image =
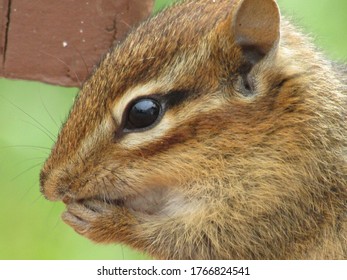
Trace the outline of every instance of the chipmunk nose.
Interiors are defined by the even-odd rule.
[[[62,200],[62,199],[66,194],[67,189],[65,185],[64,183],[63,185],[61,178],[58,177],[60,176],[55,176],[50,172],[43,169],[40,173],[40,191],[46,199],[53,201]]]

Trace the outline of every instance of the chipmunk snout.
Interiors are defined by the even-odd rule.
[[[41,170],[40,175],[40,191],[44,196],[47,199],[53,201],[62,200],[66,193],[66,189],[65,185],[61,184],[56,176],[52,176],[52,174],[44,170]]]

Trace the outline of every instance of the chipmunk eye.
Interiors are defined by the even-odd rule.
[[[138,129],[142,129],[150,126],[155,123],[159,116],[161,111],[161,106],[159,102],[153,99],[147,98],[141,99],[136,101],[130,108],[128,112],[127,120],[125,125],[125,129],[129,130]]]

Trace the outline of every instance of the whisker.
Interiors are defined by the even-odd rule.
[[[82,85],[82,83],[75,70],[69,65],[64,61],[61,59],[50,54],[40,50],[39,52],[43,54],[53,58],[55,59],[64,65],[71,71],[72,71],[79,85],[80,88]]]
[[[42,199],[42,194],[38,194],[34,200],[33,199],[32,203],[35,204],[41,199]],[[38,182],[36,182],[33,186],[36,184],[38,184]]]
[[[43,164],[42,163],[42,162],[39,163],[34,165],[21,172],[10,180],[13,181],[15,180],[24,174],[33,169]]]
[[[27,116],[37,124],[44,130],[53,137],[55,137],[56,136],[52,133],[36,119],[32,116],[26,112],[21,108],[8,99],[0,95],[1,99],[2,98],[20,111]]]
[[[29,161],[38,160],[44,160],[47,158],[45,157],[32,157],[34,158],[30,158],[19,161],[14,165],[18,166],[18,165]]]
[[[46,135],[54,144],[55,140],[52,136],[53,134],[51,135],[49,134],[44,130],[40,127],[28,121],[22,120],[20,120],[24,123],[26,123],[36,128]]]
[[[0,150],[9,149],[14,149],[12,148],[19,149],[17,148],[26,149],[30,149],[34,150],[47,151],[44,153],[48,156],[51,149],[51,148],[39,146],[29,145],[12,145],[10,146],[2,146],[1,145]]]
[[[79,55],[82,60],[83,63],[85,67],[86,72],[86,76],[88,76],[90,72],[87,64],[84,58],[79,50],[73,45],[72,46],[72,47]]]
[[[132,28],[132,26],[124,20],[120,20],[120,22],[122,22],[124,24],[130,29]]]
[[[59,224],[61,224],[61,220],[59,216],[53,216],[56,218],[55,221],[55,223],[46,231],[53,232],[58,228]],[[46,219],[48,224],[49,223],[50,225],[49,221],[51,221],[52,213],[53,213],[55,208],[56,208],[58,204],[55,203],[50,209],[50,211],[48,213]],[[40,197],[43,198],[42,194]]]
[[[25,163],[30,162],[28,161],[32,161],[36,160],[34,161],[40,160],[40,164],[41,163],[43,164],[46,159],[46,157],[34,157],[32,158],[24,159],[23,161],[23,159],[19,161],[15,161],[17,162],[13,164],[13,167],[17,167],[23,165]]]
[[[0,149],[15,148],[33,148],[40,149],[51,150],[51,148],[47,147],[40,146],[30,145],[12,145],[8,146],[4,146],[0,147]]]
[[[36,178],[33,183],[28,187],[24,193],[21,198],[22,201],[24,201],[27,196],[32,190],[34,186],[38,184],[38,182]]]
[[[57,128],[61,128],[60,127],[49,111],[46,106],[43,100],[41,95],[40,94],[40,99],[43,106],[46,112],[50,118],[56,126]]]

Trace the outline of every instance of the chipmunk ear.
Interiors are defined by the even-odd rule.
[[[247,62],[252,66],[254,65],[266,56],[272,49],[278,45],[280,36],[280,12],[275,0],[240,0],[236,6],[235,12],[231,16],[231,25],[235,43],[241,48],[243,55]]]

